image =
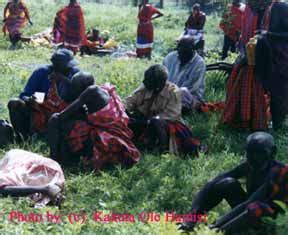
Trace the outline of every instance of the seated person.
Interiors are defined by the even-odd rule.
[[[153,65],[145,71],[143,83],[133,94],[126,98],[125,105],[130,117],[130,122],[129,127],[133,130],[136,140],[143,137],[146,145],[153,148],[159,148],[160,152],[166,151],[169,149],[171,153],[179,154],[177,153],[189,154],[197,153],[199,145],[199,141],[194,139],[191,132],[188,127],[181,122],[181,90],[174,84],[167,81],[168,77],[167,69],[161,65]]]
[[[250,229],[257,225],[261,216],[270,216],[274,217],[282,210],[273,202],[276,200],[288,203],[287,198],[287,188],[288,166],[281,162],[275,160],[276,150],[274,139],[270,134],[263,132],[256,132],[248,136],[246,147],[246,161],[233,169],[218,176],[209,182],[198,192],[193,201],[191,212],[198,214],[209,211],[225,199],[233,209],[225,215],[219,219],[210,227],[222,230],[229,234],[233,234],[240,231]],[[184,222],[179,229],[186,230],[193,230],[196,224],[192,222]],[[246,191],[243,190],[239,181],[240,178],[246,178]]]
[[[94,28],[95,29],[92,29],[92,33],[88,32],[86,36],[87,39],[85,43],[81,48],[80,51],[81,51],[81,55],[87,54],[88,55],[103,53],[110,53],[113,51],[109,51],[109,49],[114,49],[116,48],[118,44],[113,38],[109,38],[109,33],[108,31],[104,31],[102,35],[104,36],[100,36],[100,31]],[[107,50],[103,50],[103,49],[107,49]]]
[[[43,157],[37,154],[17,149],[13,149],[6,153],[4,157],[0,162],[0,194],[4,196],[31,196],[32,201],[35,202],[35,206],[41,207],[51,202],[55,205],[60,205],[62,197],[61,192],[64,188],[64,183],[65,181],[63,172],[59,164],[51,159]]]
[[[132,133],[128,126],[128,118],[120,99],[116,92],[115,88],[109,85],[100,86],[94,85],[94,77],[88,73],[79,72],[73,76],[71,83],[71,88],[73,96],[78,98],[62,112],[53,115],[48,124],[48,142],[50,146],[51,156],[56,160],[64,164],[76,160],[80,160],[80,156],[84,156],[84,160],[86,164],[90,164],[97,172],[109,166],[117,164],[121,164],[129,167],[139,161],[140,157],[140,153],[131,141],[132,137]]]
[[[203,29],[205,25],[206,20],[206,16],[205,13],[200,10],[200,6],[198,3],[194,4],[192,9],[193,9],[189,17],[185,23],[184,33],[178,38],[182,38],[185,35],[190,35],[194,40],[197,47],[197,49],[201,56],[203,56],[204,52],[204,33]]]
[[[94,28],[93,27],[92,32],[89,31],[86,35],[86,40],[87,38],[85,45],[81,46],[80,51],[82,56],[83,55],[85,54],[90,55],[95,54],[99,48],[103,47],[104,43],[104,40],[101,36],[100,38],[100,33],[98,29]]]
[[[205,86],[205,72],[206,68],[205,63],[202,57],[195,51],[194,42],[193,38],[189,36],[185,36],[178,41],[177,50],[170,53],[164,58],[163,64],[167,67],[169,74],[168,80],[173,83],[177,85],[181,89],[182,93],[182,101],[183,111],[188,111],[196,108],[203,102],[203,98]]]
[[[21,134],[25,139],[30,135],[34,133],[41,133],[45,132],[48,120],[53,113],[62,111],[70,101],[69,88],[70,84],[69,79],[71,79],[73,75],[79,71],[76,65],[72,52],[66,49],[59,49],[53,54],[51,59],[52,65],[47,65],[39,68],[33,72],[26,85],[23,91],[18,98],[11,99],[8,104],[10,119],[13,126],[18,137],[21,139]],[[34,96],[35,92],[42,93],[41,96],[45,95],[44,103],[35,102],[37,101]]]

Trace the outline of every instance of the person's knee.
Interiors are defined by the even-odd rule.
[[[164,125],[164,123],[165,121],[157,117],[153,117],[155,118],[151,118],[149,124],[150,127],[158,129],[158,128],[162,128]]]
[[[7,106],[9,110],[9,111],[22,110],[20,109],[25,107],[25,105],[24,101],[20,100],[22,99],[17,98],[13,98],[11,99],[10,99]]]
[[[59,127],[60,123],[60,119],[58,115],[58,113],[54,113],[56,114],[53,114],[50,118],[48,122],[48,132],[49,130],[50,129],[57,129]]]
[[[239,181],[238,181],[234,178],[230,177],[226,177],[228,178],[225,178],[217,182],[215,185],[219,190],[224,191],[228,190],[232,190],[239,187],[240,185]]]

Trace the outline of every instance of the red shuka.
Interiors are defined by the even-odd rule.
[[[224,34],[228,36],[229,38],[235,42],[238,41],[241,30],[242,23],[242,19],[244,12],[241,5],[238,7],[231,4],[228,5],[228,10],[223,16],[219,26],[224,32]]]
[[[77,2],[73,4],[70,4],[57,12],[54,23],[54,27],[53,31],[55,43],[63,43],[66,48],[70,49],[75,52],[86,42],[85,28],[85,24],[83,12],[80,5]]]

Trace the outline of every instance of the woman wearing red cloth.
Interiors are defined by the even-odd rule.
[[[57,12],[54,22],[53,34],[54,36],[54,41],[56,44],[63,43],[65,48],[69,49],[76,53],[79,49],[84,43],[86,39],[85,32],[85,24],[83,12],[81,7],[76,0],[70,0],[70,4]]]
[[[139,7],[138,17],[139,21],[137,31],[137,46],[136,44],[137,49],[136,51],[137,57],[141,58],[145,57],[147,58],[151,58],[152,46],[153,46],[154,32],[152,21],[153,20],[162,16],[164,15],[157,9],[150,4],[148,0],[143,0],[143,4],[140,4]]]
[[[273,0],[249,0],[247,3],[244,14],[240,39],[239,44],[241,54],[235,64],[231,75],[227,83],[227,92],[225,109],[222,118],[222,122],[234,128],[237,128],[249,130],[264,130],[268,128],[268,100],[261,82],[256,79],[255,67],[255,53],[253,56],[253,47],[256,48],[256,43],[253,37],[261,30],[265,30],[268,28],[270,19],[270,5]]]
[[[9,1],[6,5],[4,9],[4,20],[3,18],[4,25],[2,30],[5,36],[7,32],[9,33],[9,37],[12,44],[12,48],[14,48],[16,44],[21,38],[21,34],[20,29],[24,27],[27,23],[27,20],[32,26],[32,23],[30,19],[29,12],[25,4],[20,0],[12,0],[14,1]]]
[[[245,7],[246,6],[239,1],[241,0],[233,0],[232,4],[230,4],[229,3],[227,12],[224,14],[220,23],[219,27],[223,30],[224,34],[224,41],[222,53],[222,60],[223,60],[227,57],[229,49],[234,53],[236,50],[236,43],[238,42],[241,31],[242,18],[244,11]]]

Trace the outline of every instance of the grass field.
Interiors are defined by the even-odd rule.
[[[209,146],[209,153],[198,158],[184,159],[169,155],[155,155],[143,153],[140,163],[128,170],[117,167],[115,169],[103,172],[99,175],[77,169],[64,169],[66,178],[65,201],[60,210],[50,207],[38,210],[31,208],[27,198],[16,199],[8,198],[0,200],[0,234],[95,234],[176,234],[176,228],[175,224],[160,222],[145,223],[138,221],[134,223],[111,223],[103,224],[93,221],[93,212],[98,211],[121,213],[128,213],[137,215],[142,212],[152,212],[164,215],[165,211],[183,213],[188,212],[193,196],[206,181],[221,172],[234,166],[243,160],[243,148],[245,139],[248,133],[239,133],[224,127],[218,124],[219,114],[206,115],[202,114],[194,114],[186,119],[196,136]],[[161,62],[166,53],[172,50],[175,46],[175,39],[181,32],[188,13],[184,10],[164,9],[165,17],[156,21],[155,26],[156,33],[154,54],[151,61],[132,59],[118,59],[91,57],[77,58],[81,69],[91,72],[97,79],[98,84],[109,82],[117,86],[118,93],[124,98],[138,86],[142,80],[144,71],[149,65]],[[0,118],[9,118],[6,106],[9,99],[18,95],[23,88],[30,74],[38,65],[48,63],[53,49],[21,45],[17,51],[7,51],[9,44],[6,38],[0,36]],[[124,7],[117,7],[87,3],[83,4],[87,27],[97,26],[102,30],[108,30],[114,35],[116,39],[128,48],[133,48],[136,35],[136,8]],[[24,34],[29,35],[51,27],[56,10],[60,8],[60,1],[41,0],[43,1],[30,0],[26,2],[30,9],[34,26],[25,28]],[[47,212],[63,215],[61,223],[31,223],[9,222],[9,213],[12,211],[43,214]],[[206,76],[207,90],[206,88],[206,101],[216,101],[223,100],[225,96],[225,78],[212,73]],[[214,51],[220,48],[222,38],[218,28],[219,19],[216,14],[208,17],[206,32],[207,49]],[[1,149],[1,157],[7,149],[14,147],[21,148],[48,156],[48,149],[45,143],[35,138],[20,146],[10,146],[5,149]],[[287,131],[282,130],[277,133],[273,133],[276,138],[278,147],[278,158],[287,162]],[[69,222],[68,215],[71,213],[85,213],[87,221],[82,224]],[[228,204],[222,203],[209,214],[209,221],[228,210]],[[278,229],[278,234],[285,234],[287,217],[277,219]],[[202,225],[195,234],[214,234]],[[216,53],[210,53],[207,63],[216,61],[218,56]],[[0,2],[0,12],[2,12],[4,5],[4,0]],[[231,56],[228,60],[232,61],[235,56]]]

